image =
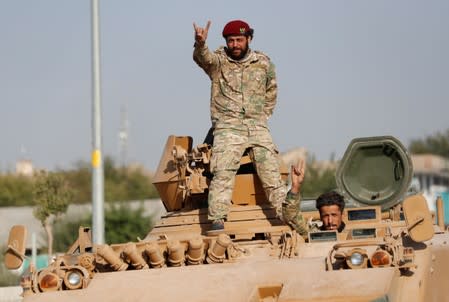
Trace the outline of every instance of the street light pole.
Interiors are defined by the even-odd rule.
[[[104,237],[104,183],[103,160],[101,145],[102,145],[101,124],[101,94],[100,71],[99,14],[98,0],[91,0],[92,40],[92,154],[91,158],[92,170],[92,227],[93,243],[98,244],[103,244],[105,240]]]

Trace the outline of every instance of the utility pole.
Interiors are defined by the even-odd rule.
[[[98,0],[91,0],[92,42],[92,129],[92,154],[91,158],[92,170],[92,227],[93,243],[98,244],[102,244],[105,242],[104,235],[104,178],[102,148],[101,121],[101,93],[100,70],[100,48],[99,25],[99,15]]]

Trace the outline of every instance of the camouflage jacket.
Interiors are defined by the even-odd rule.
[[[266,55],[260,52],[249,50],[248,54],[241,60],[237,61],[227,56],[224,47],[218,48],[215,52],[211,52],[206,45],[202,46],[195,46],[193,57],[194,61],[204,70],[211,80],[211,93],[210,108],[212,123],[215,128],[228,128],[245,129],[248,127],[262,127],[267,128],[267,120],[272,114],[276,103],[277,91],[277,85],[274,65]]]
[[[300,194],[294,194],[290,191],[288,191],[285,201],[282,204],[282,210],[283,220],[288,224],[300,234],[304,237],[308,237],[308,232],[315,232],[320,230],[318,224],[311,221],[307,221],[300,210],[300,206],[301,198]]]

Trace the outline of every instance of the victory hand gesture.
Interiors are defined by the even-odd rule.
[[[199,45],[204,45],[206,41],[208,33],[209,28],[211,24],[211,21],[208,21],[206,27],[204,28],[198,27],[194,21],[193,25],[195,33],[195,39],[196,43],[201,44]]]
[[[296,166],[291,165],[291,189],[292,193],[299,193],[301,185],[304,180],[305,170],[305,163],[303,159],[300,159],[297,164]]]

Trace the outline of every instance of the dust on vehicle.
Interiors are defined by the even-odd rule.
[[[443,211],[441,200],[437,202],[438,213],[431,213],[423,196],[409,190],[413,169],[408,152],[398,140],[390,136],[359,138],[351,142],[338,167],[336,178],[339,192],[344,195],[347,203],[344,214],[345,229],[341,232],[327,231],[309,233],[306,239],[276,218],[275,210],[270,207],[248,154],[242,157],[232,198],[233,204],[223,232],[213,235],[208,234],[211,225],[207,218],[207,189],[212,176],[208,170],[212,147],[206,143],[195,146],[191,137],[170,136],[165,146],[154,181],[167,212],[145,238],[134,242],[96,245],[91,242],[91,229],[80,227],[78,238],[64,255],[58,256],[48,267],[38,271],[32,270],[22,281],[24,301],[222,301],[403,301],[449,301],[449,247],[449,235],[441,219]],[[25,231],[22,226],[15,226],[11,232],[5,263],[11,269],[17,268],[23,260]],[[307,219],[319,220],[318,212],[314,208],[315,200],[303,200],[301,208]],[[288,173],[284,166],[282,173],[286,181]]]

